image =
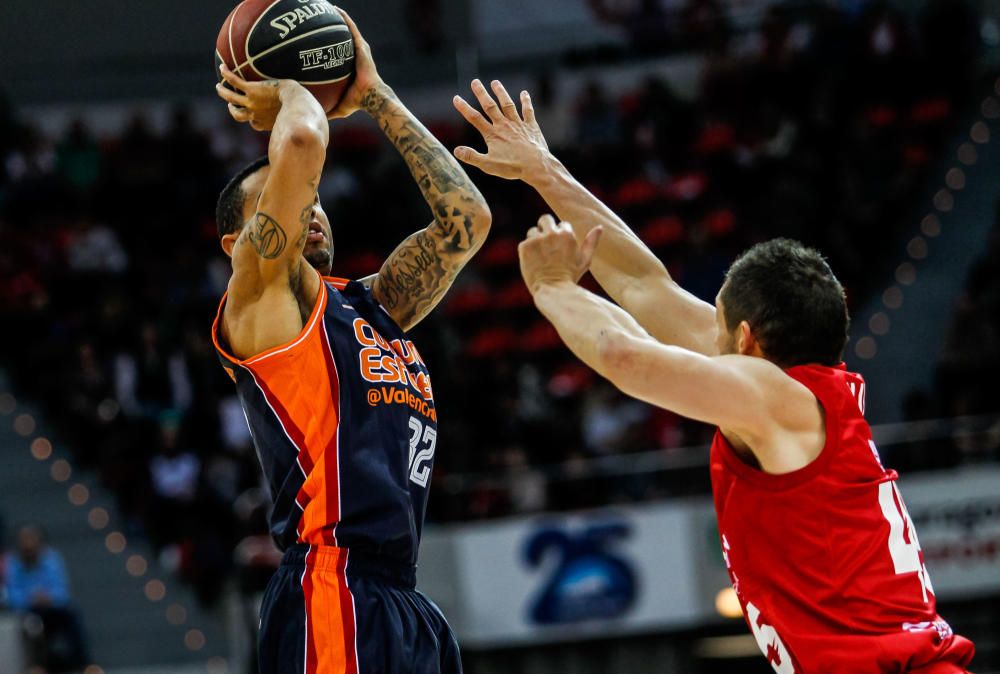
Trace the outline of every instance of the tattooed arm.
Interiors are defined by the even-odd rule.
[[[229,102],[234,118],[245,117],[258,130],[271,130],[268,151],[270,167],[253,215],[244,227],[233,249],[234,282],[253,297],[270,285],[294,283],[302,265],[302,255],[320,177],[325,159],[329,133],[325,112],[311,93],[294,81],[285,80],[256,83],[247,82],[225,69],[222,74],[236,90],[243,92],[244,101]]]
[[[434,215],[434,222],[405,239],[388,258],[373,283],[373,294],[404,330],[408,330],[425,317],[440,301],[460,271],[482,245],[489,231],[491,216],[483,197],[451,155],[410,113],[385,84],[371,88],[363,101],[364,109],[375,118],[403,157]]]
[[[388,258],[372,283],[372,293],[402,328],[407,331],[421,321],[440,301],[460,271],[483,244],[490,228],[491,214],[481,194],[449,151],[422,125],[378,76],[369,47],[347,13],[340,10],[351,30],[355,41],[356,79],[340,107],[332,113],[334,117],[347,116],[359,108],[371,115],[405,160],[433,214],[434,222],[405,239]]]
[[[300,332],[319,289],[319,277],[304,261],[302,254],[308,234],[317,188],[325,159],[329,130],[325,113],[313,95],[294,81],[247,82],[223,68],[223,75],[236,92],[218,86],[219,95],[230,104],[230,112],[237,121],[248,122],[257,130],[272,130],[268,148],[269,168],[244,181],[245,201],[244,216],[248,218],[239,234],[223,236],[223,245],[231,252],[233,267],[223,324],[224,334],[236,356],[248,357],[293,339]]]

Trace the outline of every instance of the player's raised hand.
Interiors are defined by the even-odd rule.
[[[230,114],[238,122],[250,124],[257,131],[268,131],[272,129],[281,106],[280,91],[283,86],[301,86],[290,80],[271,80],[259,82],[250,82],[243,79],[223,64],[220,69],[224,82],[229,84],[228,88],[221,82],[216,85],[216,93],[227,103]]]
[[[482,114],[460,96],[454,96],[453,103],[460,114],[482,134],[487,146],[486,155],[466,146],[457,147],[454,152],[459,160],[476,167],[485,172],[506,179],[520,179],[529,182],[533,176],[538,174],[548,154],[548,146],[536,121],[530,96],[526,90],[520,93],[521,113],[501,82],[495,79],[491,85],[496,98],[489,93],[481,81],[477,79],[472,82],[472,91],[486,115]]]
[[[602,233],[602,227],[597,227],[590,231],[582,243],[578,243],[571,225],[565,222],[557,224],[552,215],[543,215],[539,220],[537,226],[530,229],[525,240],[519,244],[518,250],[522,275],[530,291],[534,294],[541,286],[563,282],[576,284],[589,268]]]
[[[371,48],[348,13],[340,7],[335,7],[351,31],[355,49],[355,78],[339,103],[333,110],[328,113],[328,118],[332,120],[347,117],[363,107],[363,100],[366,94],[375,87],[384,84],[378,73],[373,57]]]

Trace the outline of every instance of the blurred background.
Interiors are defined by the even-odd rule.
[[[978,645],[976,672],[1000,672],[1000,142],[1000,0],[342,0],[371,43],[382,75],[446,145],[479,144],[449,103],[476,76],[531,90],[542,128],[557,155],[653,247],[683,286],[711,301],[731,260],[748,245],[780,234],[821,248],[847,289],[853,317],[847,364],[867,377],[867,410],[886,465],[897,469],[945,618]],[[0,672],[251,674],[259,597],[279,558],[266,533],[267,502],[243,413],[210,345],[209,328],[230,271],[215,234],[214,199],[232,172],[265,150],[266,138],[232,122],[213,93],[212,49],[232,0],[119,1],[4,0],[0,7],[0,420],[0,540],[3,544]],[[413,335],[433,373],[442,426],[419,574],[421,587],[441,605],[461,639],[469,674],[768,672],[728,586],[710,503],[707,444],[712,430],[625,398],[574,359],[533,307],[516,269],[516,243],[545,207],[528,188],[472,172],[495,214],[491,238],[441,306]],[[431,219],[405,165],[375,126],[361,114],[335,125],[320,195],[333,223],[337,249],[333,274],[353,278],[373,273],[399,240]]]

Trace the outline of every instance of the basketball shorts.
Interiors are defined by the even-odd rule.
[[[447,622],[435,604],[415,589],[415,567],[378,558],[368,558],[344,548],[296,545],[286,551],[281,565],[269,583],[262,603],[259,642],[259,674],[461,674],[462,669],[458,644]]]

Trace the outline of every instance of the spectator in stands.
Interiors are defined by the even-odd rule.
[[[589,390],[584,398],[583,408],[582,431],[585,446],[588,452],[594,455],[619,454],[630,449],[647,449],[638,445],[643,441],[642,429],[649,416],[649,406],[624,396],[609,383],[601,381]]]
[[[596,81],[591,81],[586,86],[577,108],[577,141],[584,145],[597,146],[612,146],[620,141],[620,120],[613,101],[609,100],[607,93],[601,84]]]
[[[96,222],[89,215],[82,215],[76,221],[67,246],[67,261],[71,269],[82,273],[97,272],[112,274],[120,274],[125,271],[128,265],[128,257],[114,231],[104,223]]]
[[[182,354],[165,346],[161,338],[159,329],[152,321],[146,320],[140,326],[138,343],[133,348],[118,355],[115,362],[115,386],[118,402],[127,415],[134,417],[156,418],[165,411],[188,409],[192,395],[186,363]]]
[[[150,511],[149,535],[154,545],[158,550],[171,543],[178,543],[192,528],[201,464],[199,458],[191,451],[182,446],[179,441],[180,419],[175,415],[167,414],[160,420],[159,446],[149,465],[153,495]]]
[[[56,164],[59,175],[76,194],[84,195],[95,186],[100,177],[101,157],[98,146],[84,122],[78,118],[72,124],[66,137],[56,147]]]
[[[83,667],[87,660],[87,651],[79,618],[70,601],[69,581],[61,555],[48,544],[41,526],[28,524],[20,527],[17,533],[15,554],[9,559],[6,581],[8,602],[11,608],[25,615],[24,625],[32,657],[36,664],[52,672],[62,672]]]

